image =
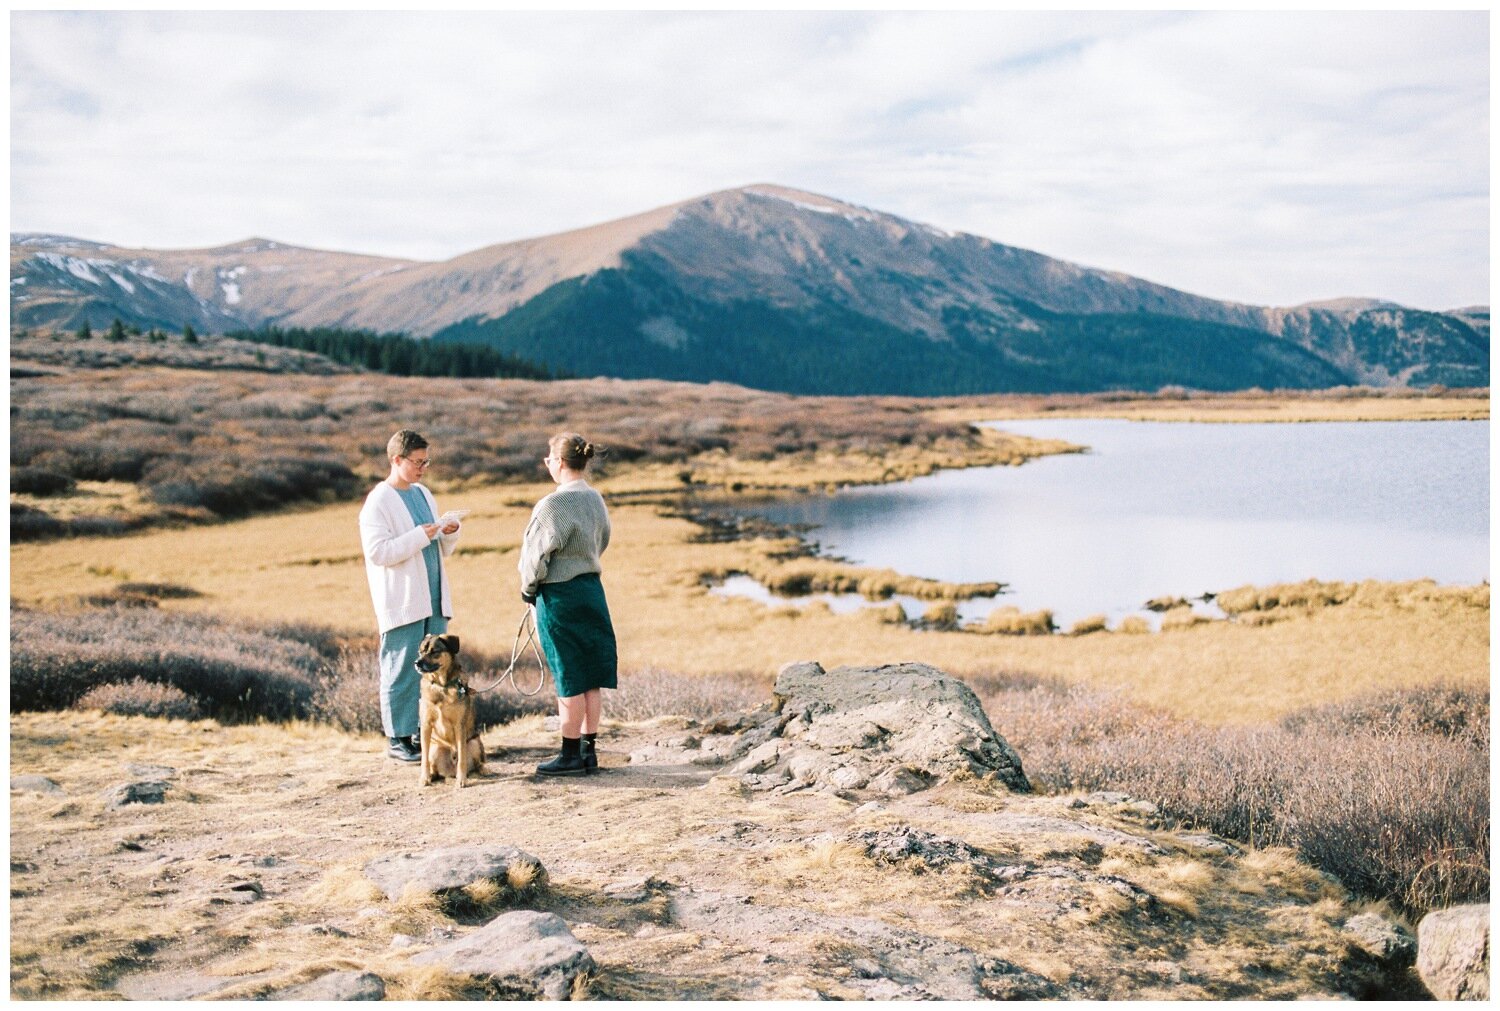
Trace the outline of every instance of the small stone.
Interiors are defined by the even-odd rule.
[[[390,943],[391,949],[406,949],[417,945],[417,938],[413,936],[399,933],[393,936]]]
[[[263,888],[257,880],[229,882],[223,890],[212,898],[211,902],[234,904],[251,904],[264,898]]]
[[[28,792],[53,795],[59,795],[65,792],[56,782],[43,775],[28,775],[12,776],[10,783],[11,792]]]
[[[117,810],[128,805],[137,804],[159,804],[164,802],[166,793],[172,785],[162,780],[151,780],[119,785],[103,791],[102,796],[108,809]]]
[[[1153,802],[1146,800],[1136,800],[1120,805],[1120,810],[1125,813],[1148,817],[1157,817],[1160,813],[1159,807]]]
[[[1395,967],[1403,968],[1412,964],[1416,958],[1417,946],[1416,939],[1402,927],[1374,913],[1363,913],[1350,918],[1344,925],[1344,930],[1352,942],[1379,962]]]

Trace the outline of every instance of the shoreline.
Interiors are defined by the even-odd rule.
[[[1424,421],[1488,421],[1490,413],[1488,390],[1456,392],[1448,395],[1404,392],[1351,394],[1340,391],[1310,391],[1305,395],[1261,395],[1239,392],[1141,395],[1105,393],[1090,394],[1008,395],[1004,397],[967,399],[933,410],[934,420],[961,420],[973,423],[1070,418],[1114,418],[1125,420],[1192,423],[1294,423]]]

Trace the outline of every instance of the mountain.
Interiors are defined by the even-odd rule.
[[[942,393],[1156,388],[1168,384],[1204,388],[1488,385],[1488,307],[1431,313],[1373,299],[1344,299],[1285,308],[1251,306],[1198,296],[1114,272],[1088,268],[972,235],[952,233],[819,195],[771,185],[756,185],[709,195],[594,227],[478,249],[440,264],[301,249],[258,239],[212,249],[168,252],[124,249],[56,236],[12,235],[12,320],[16,325],[71,328],[86,318],[99,327],[117,315],[129,322],[176,327],[334,326],[405,332],[442,341],[481,342],[571,373],[713,381],[805,393]]]

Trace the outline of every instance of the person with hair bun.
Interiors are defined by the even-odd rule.
[[[617,688],[617,655],[616,642],[600,576],[600,557],[610,540],[610,523],[603,497],[584,480],[588,463],[596,454],[596,447],[576,433],[562,433],[549,439],[549,453],[543,461],[558,488],[536,504],[524,535],[519,563],[522,599],[534,608],[538,636],[557,691],[562,737],[560,755],[535,770],[541,775],[576,775],[597,770],[596,740],[602,709],[601,688]]]

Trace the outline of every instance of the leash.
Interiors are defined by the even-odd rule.
[[[514,641],[509,665],[491,684],[478,688],[470,686],[469,690],[476,694],[492,690],[508,679],[518,693],[526,697],[536,696],[541,690],[547,677],[547,667],[536,637],[535,610],[529,604],[521,619]],[[536,686],[528,691],[516,682],[515,667],[526,651],[528,645],[531,649],[539,670]]]

